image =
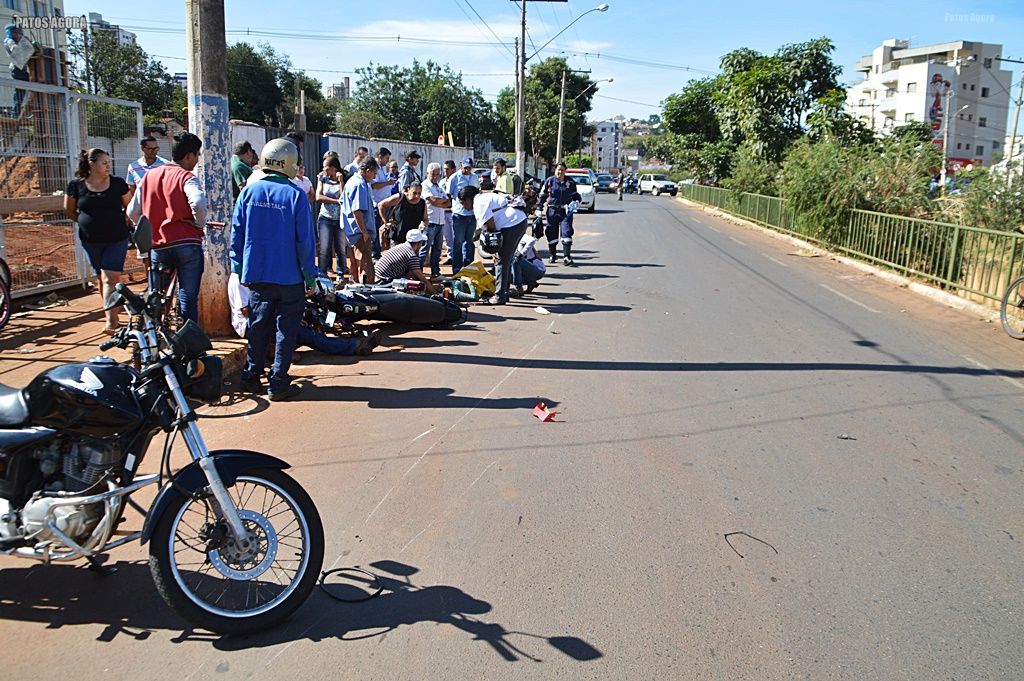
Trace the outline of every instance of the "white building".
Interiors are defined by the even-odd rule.
[[[1018,129],[1018,133],[1014,144],[1013,157],[1016,163],[1020,163],[1023,160],[1022,155],[1024,155],[1024,130]],[[1008,158],[1011,154],[1010,146],[1013,142],[1011,139],[1011,135],[1007,135],[1004,145],[1005,149],[1003,155],[1004,158]]]
[[[351,91],[350,78],[345,76],[342,83],[333,84],[326,87],[326,97],[330,99],[336,99],[340,100],[349,99],[351,96]]]
[[[603,121],[591,124],[596,130],[591,142],[591,155],[596,171],[611,171],[617,169],[621,162],[623,124],[618,121]]]
[[[912,121],[924,121],[932,126],[935,145],[942,146],[944,133],[943,124],[947,108],[956,114],[948,123],[949,156],[951,168],[969,164],[990,164],[994,155],[1003,156],[1007,127],[1012,72],[1003,68],[997,58],[1002,54],[1002,45],[967,41],[958,41],[915,47],[905,40],[890,39],[859,60],[855,68],[865,78],[847,90],[847,107],[851,113],[876,131],[883,132]]]
[[[88,12],[88,18],[89,26],[92,31],[110,31],[116,33],[117,44],[121,47],[136,43],[136,34],[125,30],[116,25],[105,21],[100,13],[94,12]]]

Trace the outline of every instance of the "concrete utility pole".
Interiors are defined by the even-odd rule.
[[[518,77],[519,85],[517,107],[516,146],[516,168],[520,177],[525,177],[526,154],[525,147],[525,71],[526,55],[525,45],[526,39],[526,14],[527,0],[521,0],[521,33],[519,41]]]
[[[565,107],[566,91],[566,70],[563,70],[562,77],[558,127],[556,151],[555,159],[556,163],[563,160],[562,152],[563,144],[564,111]]]
[[[229,123],[224,6],[224,0],[186,0],[186,47],[188,82],[188,114],[190,130],[202,140],[202,158],[195,171],[207,196],[209,207],[209,221],[229,222],[233,203],[230,183],[229,156],[232,148]],[[206,259],[199,299],[199,315],[201,327],[212,336],[232,334],[227,288],[229,273],[230,225],[223,228],[208,228],[206,236]]]

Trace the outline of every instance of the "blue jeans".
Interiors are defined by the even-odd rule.
[[[300,325],[297,336],[297,346],[307,346],[324,354],[339,355],[354,355],[357,345],[355,340],[322,334],[315,331],[304,325]]]
[[[503,301],[507,300],[512,277],[512,265],[519,243],[524,235],[527,227],[527,219],[514,226],[501,230],[502,236],[502,242],[498,254],[498,262],[496,268],[496,297]]]
[[[512,266],[512,285],[520,288],[528,285],[535,284],[539,281],[543,274],[539,267],[528,261],[522,256],[517,254],[514,258]]]
[[[162,263],[172,268],[177,272],[181,313],[184,321],[191,320],[198,323],[198,298],[205,262],[202,246],[197,244],[183,244],[151,250],[151,260],[153,264]],[[152,267],[150,286],[160,289],[166,286],[166,282],[156,282],[156,269]]]
[[[421,260],[422,267],[425,271],[428,255],[432,275],[436,276],[440,275],[440,265],[441,249],[443,241],[443,224],[429,223],[427,233],[427,240],[420,250],[418,254]]]
[[[259,379],[263,375],[268,345],[276,333],[276,346],[274,362],[269,374],[269,392],[274,393],[287,387],[292,380],[288,373],[296,345],[305,304],[305,289],[303,284],[284,285],[260,283],[248,284],[250,291],[247,361],[242,373],[243,378],[247,380]]]
[[[333,259],[332,254],[336,255],[338,263],[336,271],[339,275],[344,274],[347,266],[346,254],[347,250],[347,240],[339,220],[333,220],[321,214],[317,219],[318,245],[318,267],[321,274],[325,274],[331,267]]]
[[[474,261],[475,252],[473,238],[476,227],[476,221],[475,216],[468,216],[453,214],[453,240],[452,259],[453,273],[457,272]]]
[[[372,246],[372,258],[377,259],[381,258],[381,247],[379,231],[381,226],[381,220],[375,204],[372,210],[372,218],[367,221],[367,227],[371,232],[373,245]]]

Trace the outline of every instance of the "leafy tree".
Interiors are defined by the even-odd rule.
[[[772,196],[777,194],[777,188],[775,179],[780,169],[779,165],[765,159],[755,152],[751,144],[743,144],[736,151],[732,158],[730,176],[721,184],[734,191]]]
[[[962,224],[1004,231],[1024,230],[1024,175],[1017,173],[1008,178],[1005,172],[991,167],[981,167],[958,173],[957,178],[964,188],[941,201],[943,218]]]
[[[593,159],[588,155],[584,155],[580,150],[575,152],[571,152],[565,156],[565,162],[569,168],[593,168]]]
[[[136,43],[118,44],[116,33],[109,31],[91,31],[89,35],[89,48],[85,49],[85,35],[77,32],[68,32],[69,51],[72,56],[71,75],[73,87],[81,91],[140,102],[145,115],[155,117],[166,111],[179,109],[178,104],[184,102],[184,97],[168,72],[158,61],[154,60]],[[135,133],[135,123],[131,121],[131,133]]]
[[[936,168],[941,167],[941,152],[929,141],[924,143],[912,137],[888,136],[869,146],[854,147],[860,172],[860,180],[854,189],[858,194],[858,207],[874,211],[914,217],[931,217],[936,207],[929,195],[929,184]]]
[[[468,87],[463,83],[461,74],[455,72],[448,66],[429,61],[425,63],[414,61],[411,67],[372,65],[357,69],[358,84],[351,101],[341,115],[342,122],[356,121],[376,127],[386,118],[392,122],[391,132],[395,138],[433,142],[443,130],[451,130],[455,142],[474,147],[488,137],[495,123],[495,114],[478,89]],[[342,132],[354,132],[342,127]]]
[[[891,136],[896,139],[911,139],[923,143],[931,143],[933,136],[933,131],[930,123],[923,121],[912,121],[894,128],[891,132]]]
[[[797,224],[801,232],[829,243],[837,243],[847,225],[850,211],[858,206],[859,158],[855,150],[838,140],[829,138],[814,142],[807,137],[796,142],[787,154],[778,178],[781,195],[796,212]]]
[[[709,78],[690,81],[680,93],[669,95],[663,103],[664,123],[669,132],[679,135],[696,134],[709,143],[721,139],[721,130],[716,111],[715,94],[722,87],[719,78]]]
[[[831,138],[850,144],[868,144],[875,140],[874,132],[861,121],[844,111],[846,94],[843,90],[833,89],[818,99],[813,105],[810,112],[807,116],[808,136],[813,140]]]
[[[269,126],[280,126],[282,122],[280,116],[284,99],[279,76],[279,64],[274,49],[267,44],[256,46],[241,41],[228,47],[226,53],[229,107],[231,118]]]

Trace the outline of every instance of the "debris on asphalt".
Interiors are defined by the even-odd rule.
[[[557,412],[550,411],[544,402],[540,402],[535,407],[533,411],[534,416],[543,422],[551,422],[557,414]]]
[[[788,253],[788,255],[800,257],[805,257],[812,258],[821,257],[820,254],[806,249],[800,249],[796,251]]]
[[[551,314],[549,310],[548,310],[542,306],[538,306],[533,309],[538,313],[543,315],[547,315]]]
[[[858,438],[853,437],[849,434],[844,432],[845,433],[838,434],[837,439],[844,440],[855,440]]]
[[[36,349],[32,348],[21,348],[17,351],[22,354],[27,354],[34,353]]]
[[[723,536],[726,542],[730,547],[740,558],[744,558],[744,555],[737,550],[728,537],[735,535],[742,535],[761,543],[769,547],[778,555],[780,553],[773,545],[766,541],[756,537],[744,531],[734,531],[736,532],[725,533]]]

